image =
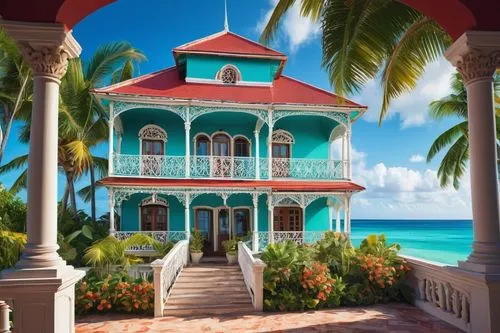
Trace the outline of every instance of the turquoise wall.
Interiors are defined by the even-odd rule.
[[[187,78],[215,79],[218,71],[224,66],[228,64],[234,65],[240,72],[242,77],[242,81],[261,82],[271,83],[279,67],[280,61],[278,60],[262,59],[252,59],[232,57],[227,57],[204,55],[197,55],[191,54],[187,56]]]
[[[140,215],[139,205],[142,200],[150,196],[149,194],[134,194],[127,200],[122,203],[121,210],[121,231],[137,231],[140,227]],[[168,201],[169,205],[169,229],[172,231],[184,231],[184,208],[180,202],[175,197],[169,196],[163,196],[159,195]]]
[[[121,231],[138,231],[140,218],[139,213],[139,205],[142,200],[151,195],[148,194],[134,194],[127,200],[122,203]],[[306,231],[321,231],[328,230],[328,223],[329,213],[326,204],[326,198],[322,198],[315,201],[308,206],[306,210]],[[169,205],[169,226],[171,231],[184,231],[184,208],[175,197],[169,196],[160,196],[168,201]],[[205,194],[193,199],[191,207],[191,219],[190,224],[192,230],[194,227],[194,211],[196,207],[204,206],[215,208],[223,205],[223,200],[214,194]],[[245,206],[250,208],[251,219],[253,219],[253,206],[252,199],[250,194],[239,194],[231,196],[228,200],[229,207],[238,207]],[[258,214],[259,222],[259,231],[268,231],[268,219],[267,196],[262,194],[259,198],[259,210]]]

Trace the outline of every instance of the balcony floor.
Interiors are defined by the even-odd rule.
[[[342,308],[302,313],[269,313],[239,316],[183,317],[168,317],[160,318],[132,317],[128,315],[95,315],[77,318],[76,332],[82,333],[115,332],[238,332],[316,332],[357,333],[379,332],[390,333],[419,333],[423,332],[442,333],[455,333],[460,331],[444,322],[425,313],[415,307],[405,304],[390,304],[373,306],[350,308]]]

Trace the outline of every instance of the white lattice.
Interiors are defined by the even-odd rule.
[[[267,124],[268,120],[268,114],[267,110],[259,109],[246,108],[228,107],[222,107],[200,106],[190,106],[190,120],[193,121],[200,116],[210,113],[221,112],[230,112],[239,113],[237,112],[245,113],[253,115],[257,117]]]
[[[145,199],[141,201],[140,206],[155,205],[160,205],[168,207],[169,205],[167,200],[163,198],[157,196],[157,194],[156,193],[151,196],[152,197],[145,198]]]
[[[239,72],[237,68],[231,65],[226,65],[219,71],[218,75],[218,79],[222,81],[223,83],[228,84],[234,84],[241,80],[241,77]]]
[[[118,176],[142,176],[168,178],[181,178],[185,177],[185,156],[146,155],[132,155],[116,154],[113,155],[114,165],[114,174]]]
[[[126,111],[133,109],[152,109],[163,110],[172,112],[176,114],[184,120],[186,120],[186,106],[180,105],[163,105],[159,104],[137,103],[117,101],[113,103],[113,114],[110,116],[113,118],[117,116]]]
[[[185,231],[119,231],[114,234],[115,237],[120,240],[124,240],[136,234],[143,234],[148,236],[164,244],[168,242],[168,241],[177,242],[186,238],[186,234]],[[128,251],[137,252],[150,252],[154,250],[151,246],[136,246],[128,248]]]
[[[249,157],[213,156],[193,156],[191,160],[191,177],[196,178],[211,178],[209,177],[220,178],[255,179],[255,158]]]
[[[272,127],[279,120],[286,117],[293,116],[320,116],[328,118],[347,126],[348,122],[348,117],[345,112],[333,111],[326,111],[304,110],[274,110],[272,116]]]
[[[272,232],[269,231],[265,232],[258,232],[259,249],[263,249],[270,243],[282,243],[286,241],[292,241],[298,244],[310,244],[314,243],[318,241],[324,237],[324,231],[274,231]]]
[[[273,132],[272,138],[272,142],[275,143],[288,144],[292,144],[295,142],[294,138],[290,132],[283,130],[280,129]]]
[[[343,170],[344,162],[336,160],[318,159],[292,158],[272,158],[273,171],[273,177],[282,178],[309,179],[329,180],[336,179],[343,179]]]
[[[156,140],[167,141],[167,132],[163,129],[160,127],[156,125],[151,124],[145,126],[139,131],[139,135],[138,135],[141,140],[145,140],[147,139],[152,140]]]

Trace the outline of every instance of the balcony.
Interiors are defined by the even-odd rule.
[[[189,178],[218,179],[223,178],[253,180],[258,179],[269,179],[269,158],[223,156],[191,156],[187,167],[186,156],[149,155],[137,155],[115,154],[113,158],[113,175],[131,177],[174,178],[186,178],[186,171],[189,167],[190,173]],[[296,158],[272,158],[272,177],[276,179],[325,180],[334,180],[347,179],[348,162],[339,160]]]

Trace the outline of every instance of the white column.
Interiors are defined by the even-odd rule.
[[[191,198],[190,193],[186,193],[185,196],[185,230],[186,238],[189,242],[190,236],[190,208]]]
[[[467,91],[469,130],[469,147],[472,201],[473,227],[474,233],[473,250],[466,262],[459,264],[465,268],[481,272],[487,272],[492,271],[500,273],[500,240],[498,183],[495,119],[494,115],[493,84],[493,75],[496,68],[500,66],[500,32],[469,31],[457,40],[447,52],[446,56],[457,68],[462,75]]]
[[[336,210],[336,232],[341,232],[341,225],[340,212],[341,214],[340,210],[340,207],[337,207]]]
[[[252,236],[253,234],[252,245],[252,251],[254,252],[258,252],[259,250],[258,226],[258,202],[259,194],[254,192],[253,197],[253,231]]]
[[[308,206],[303,205],[302,207],[301,205],[302,213],[303,227],[304,237],[305,239],[306,225],[306,207]]]
[[[115,220],[115,202],[114,191],[111,187],[109,190],[108,188],[108,195],[109,211],[110,215],[109,220],[110,223],[109,228],[109,233],[110,235],[114,235],[116,231]]]
[[[272,161],[272,136],[273,134],[272,109],[269,109],[268,114],[268,130],[269,128],[268,138],[268,179],[272,179],[272,168],[273,170]]]
[[[350,120],[348,122],[348,127],[346,131],[346,145],[347,173],[347,177],[348,179],[352,179],[352,169],[351,164],[352,166],[351,159],[351,148],[352,150],[351,143],[352,129]],[[350,119],[350,115],[349,117],[348,115],[348,119]]]
[[[269,243],[274,243],[274,207],[272,201],[272,194],[269,194],[268,197],[268,217]]]
[[[260,144],[259,139],[260,135],[260,131],[256,130],[254,131],[255,143],[255,164],[256,172],[255,170],[256,178],[256,179],[260,179]]]
[[[114,174],[114,157],[113,159],[114,151],[114,109],[114,105],[112,101],[111,101],[109,105],[109,114],[108,129],[109,133],[108,138],[108,172],[109,176]]]
[[[33,93],[28,168],[27,211],[27,243],[20,260],[13,269],[1,271],[0,294],[5,299],[13,299],[16,331],[21,332],[74,332],[74,285],[84,274],[67,265],[58,254],[57,235],[58,115],[60,81],[66,71],[69,58],[78,56],[81,49],[70,33],[60,24],[40,24],[2,21],[3,28],[18,44],[25,60],[31,65],[33,76]]]
[[[334,208],[333,204],[329,203],[328,207],[329,211],[329,224],[328,222],[329,227],[329,231],[333,231],[333,212]]]
[[[188,120],[185,123],[185,176],[186,178],[190,178],[190,154],[191,156],[190,149],[190,132],[191,124]]]
[[[344,179],[347,179],[348,177],[347,157],[346,149],[347,151],[346,144],[346,133],[344,133],[344,134],[342,137],[341,151],[342,165],[342,174]]]
[[[344,232],[350,234],[351,230],[350,221],[350,208],[351,199],[349,195],[347,195],[344,200]]]

